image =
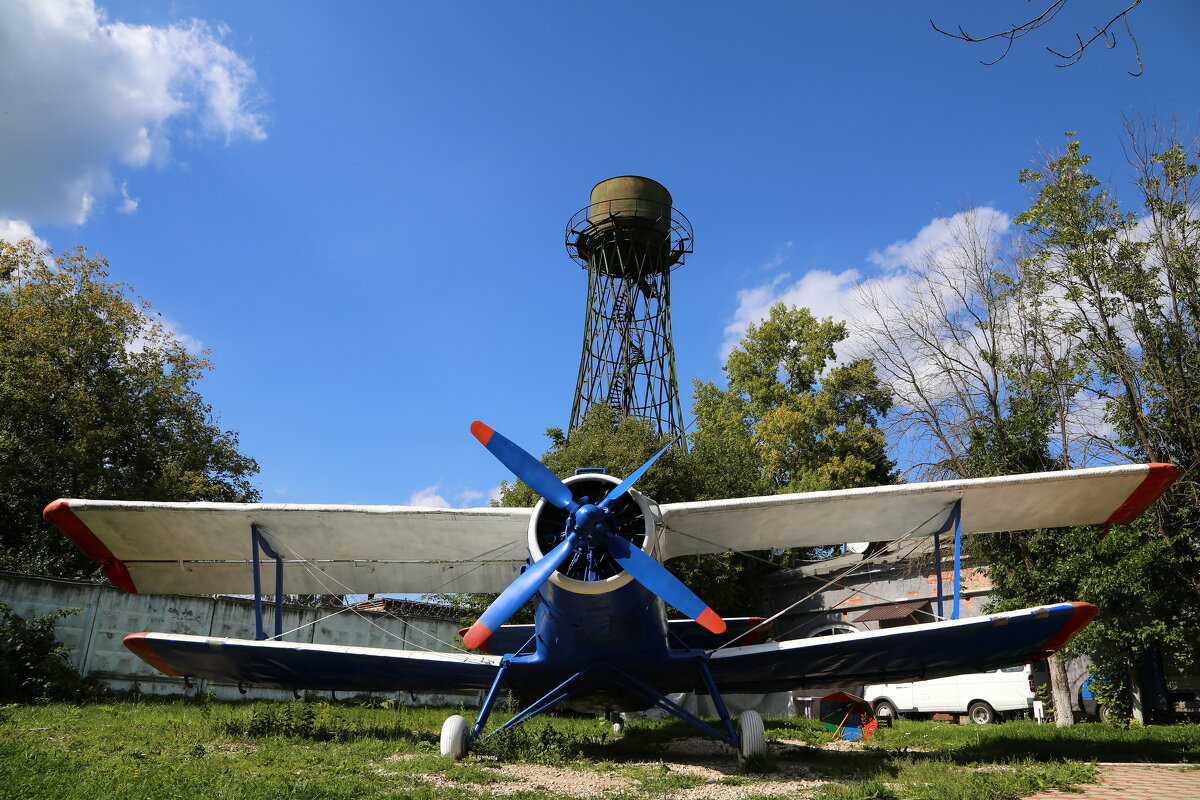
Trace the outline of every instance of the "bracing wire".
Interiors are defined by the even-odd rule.
[[[285,542],[270,542],[278,549],[286,550],[293,559],[302,565],[322,588],[326,594],[354,594],[353,590],[335,577],[314,568],[315,560],[306,558]],[[483,566],[483,559],[492,555],[501,555],[522,544],[519,540],[494,547],[476,556],[463,560],[481,562],[467,571],[445,582],[433,590],[435,592]],[[351,605],[304,623],[283,633],[281,637],[320,623],[346,611],[355,610]],[[405,638],[387,629],[368,617],[363,616],[367,623],[407,646],[411,645]],[[470,652],[459,645],[445,641],[427,631],[420,631],[427,637],[455,651],[466,653]],[[431,648],[412,645],[417,648],[431,652],[440,652]],[[326,580],[330,581],[337,586],[332,587]]]
[[[838,582],[857,571],[884,558],[885,553],[880,553],[852,565],[816,589],[765,620],[750,628],[709,652],[715,653],[730,646],[734,643],[754,632],[772,623],[777,619],[806,601]],[[906,540],[946,510],[940,509],[929,517],[902,535],[886,543],[889,547]]]

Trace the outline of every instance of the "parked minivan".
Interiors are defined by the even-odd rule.
[[[1031,669],[1027,664],[987,672],[965,674],[931,680],[866,686],[863,697],[872,703],[876,716],[894,718],[901,715],[942,713],[965,714],[976,724],[989,724],[1005,717],[1032,710],[1034,697]]]

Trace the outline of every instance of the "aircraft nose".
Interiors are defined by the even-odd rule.
[[[588,535],[604,529],[608,514],[607,510],[592,504],[585,504],[575,514],[575,530],[584,535]]]

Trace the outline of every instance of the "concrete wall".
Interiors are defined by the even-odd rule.
[[[252,600],[226,597],[127,594],[108,585],[78,582],[0,572],[0,601],[24,618],[61,609],[81,609],[57,622],[58,638],[70,652],[73,661],[83,674],[94,674],[113,689],[128,690],[136,683],[141,691],[150,694],[169,694],[186,692],[182,679],[160,674],[124,647],[122,638],[129,633],[146,631],[248,639],[256,638]],[[449,620],[344,611],[331,615],[331,610],[285,605],[283,627],[286,641],[384,648],[449,651],[457,638],[458,624]],[[192,691],[211,691],[221,699],[254,698],[290,699],[291,692],[247,687],[244,696],[236,686],[200,680]],[[389,695],[411,705],[478,703],[479,693],[436,695],[403,692]],[[264,626],[269,634],[274,630],[273,605],[264,604]]]

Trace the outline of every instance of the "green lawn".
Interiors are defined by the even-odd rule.
[[[677,739],[692,737],[692,730],[676,722],[630,722],[622,737],[614,737],[603,722],[588,719],[540,718],[521,732],[491,738],[480,756],[456,763],[436,755],[441,720],[458,709],[371,708],[354,704],[166,701],[116,702],[78,706],[63,704],[0,707],[0,799],[83,798],[90,800],[328,798],[404,798],[565,797],[501,770],[505,763],[551,765],[577,771],[579,775],[616,774],[625,782],[598,795],[612,800],[671,796],[701,784],[731,785],[767,796],[784,780],[800,776],[817,782],[800,794],[823,800],[885,800],[900,798],[1001,800],[1022,797],[1050,786],[1063,788],[1093,779],[1092,760],[1126,760],[1200,762],[1200,730],[1195,725],[1127,730],[1087,724],[1066,731],[1020,722],[982,728],[905,721],[848,750],[822,749],[830,736],[809,720],[767,721],[768,736],[776,740],[768,773],[739,775],[732,755],[719,755],[719,777],[698,777],[675,764]]]

